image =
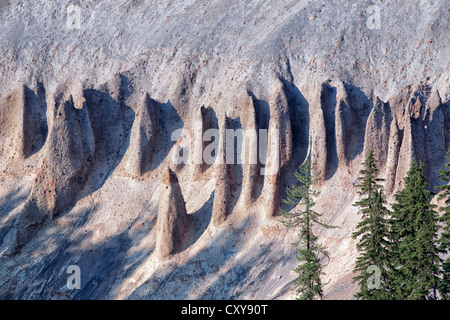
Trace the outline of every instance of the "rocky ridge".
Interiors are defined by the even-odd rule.
[[[414,158],[423,160],[430,183],[438,184],[436,170],[443,166],[445,153],[450,146],[448,47],[448,5],[443,1],[416,1],[420,12],[389,1],[380,3],[386,24],[379,30],[369,30],[365,24],[369,2],[253,1],[234,1],[226,6],[218,2],[177,1],[165,4],[123,0],[114,7],[100,1],[79,4],[84,15],[80,30],[69,29],[57,16],[67,10],[66,4],[51,4],[40,16],[31,5],[24,7],[10,3],[1,5],[2,36],[0,112],[0,206],[0,296],[4,298],[122,298],[143,299],[198,298],[215,299],[254,298],[268,299],[293,297],[287,289],[295,276],[291,270],[296,261],[290,243],[296,232],[282,227],[276,218],[285,186],[293,182],[293,172],[310,153],[313,169],[322,174],[321,193],[317,203],[327,222],[340,228],[320,231],[330,252],[325,278],[327,299],[350,298],[356,289],[350,282],[356,251],[350,234],[361,216],[351,204],[358,198],[354,188],[362,160],[369,149],[374,147],[386,189],[390,194],[402,188],[402,180]],[[242,146],[244,157],[251,160],[253,147],[261,143],[260,129],[279,133],[267,137],[267,160],[275,160],[281,169],[272,174],[260,174],[270,164],[261,162],[228,163],[225,150],[230,128],[251,133]],[[210,144],[200,139],[210,128],[220,131],[214,163],[201,162],[200,152]],[[78,264],[82,270],[83,288],[74,292],[65,287],[67,265]],[[177,163],[180,152],[192,159],[192,163]],[[5,17],[22,17],[23,22],[12,18],[6,22]]]

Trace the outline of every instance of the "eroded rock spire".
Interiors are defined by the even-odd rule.
[[[180,250],[187,231],[188,223],[188,218],[185,203],[176,174],[167,166],[163,174],[160,194],[159,199],[157,223],[156,247],[155,251],[159,259],[165,259],[169,257]]]

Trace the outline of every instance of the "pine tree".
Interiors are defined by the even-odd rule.
[[[445,183],[444,185],[438,186],[437,185],[436,189],[443,191],[437,199],[444,200],[445,206],[440,208],[443,213],[440,220],[443,225],[443,229],[440,240],[440,249],[443,253],[447,253],[450,249],[450,184],[447,183],[450,181],[450,161],[445,164],[445,169],[438,171],[441,181]],[[439,290],[442,295],[444,299],[449,299],[450,293],[450,257],[445,262],[442,267],[442,278],[441,282],[439,286]],[[450,148],[447,153],[447,158],[450,159]]]
[[[409,170],[405,179],[405,188],[396,194],[393,206],[393,227],[397,248],[396,266],[397,270],[395,282],[396,292],[395,298],[412,300],[427,299],[435,299],[437,294],[439,267],[441,260],[439,256],[438,239],[438,224],[439,216],[435,210],[436,205],[431,204],[431,193],[428,189],[429,185],[426,180],[422,163],[414,162]]]
[[[282,222],[288,227],[299,228],[298,241],[292,244],[297,248],[300,243],[300,248],[297,249],[297,257],[299,264],[294,270],[298,275],[294,285],[296,288],[297,299],[302,300],[323,299],[323,291],[321,279],[323,268],[320,259],[321,255],[327,254],[324,247],[319,243],[318,238],[313,231],[314,227],[319,226],[327,228],[332,228],[320,220],[321,214],[313,210],[315,204],[314,199],[320,193],[312,188],[319,180],[316,175],[311,176],[311,168],[310,161],[308,160],[299,169],[294,175],[300,184],[297,186],[286,187],[287,198],[282,201],[286,204],[296,208],[290,211],[282,209],[280,211],[282,218]],[[296,207],[299,203],[300,208]]]
[[[439,284],[439,291],[441,295],[443,300],[449,300],[450,296],[450,258],[447,258],[443,264],[442,267],[441,271],[442,275],[442,278]]]
[[[368,154],[363,164],[364,169],[361,170],[359,179],[361,183],[357,185],[363,198],[354,204],[359,207],[363,217],[356,227],[356,231],[351,235],[355,239],[360,238],[356,248],[359,252],[353,272],[359,274],[353,278],[353,281],[359,283],[360,291],[354,296],[358,299],[369,300],[386,300],[391,298],[389,286],[389,273],[392,268],[390,261],[391,257],[389,223],[388,219],[389,211],[386,206],[386,201],[382,187],[379,183],[382,179],[377,178],[378,174],[377,161],[375,158],[373,149],[371,149]],[[379,271],[378,285],[375,287],[369,286],[371,275],[368,271],[370,266],[375,266]]]

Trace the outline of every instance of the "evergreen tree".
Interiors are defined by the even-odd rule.
[[[440,240],[440,247],[439,247],[442,252],[447,253],[450,249],[450,184],[447,183],[450,181],[450,161],[445,164],[445,169],[438,171],[440,179],[446,184],[439,186],[437,186],[436,189],[443,191],[438,197],[440,200],[444,200],[445,206],[439,209],[443,212],[443,214],[440,219],[443,225],[443,229]],[[439,290],[443,297],[443,298],[448,299],[450,294],[450,257],[445,262],[442,267],[442,280],[440,285]],[[447,158],[450,158],[450,148],[447,153]]]
[[[286,187],[287,197],[283,202],[296,208],[290,211],[282,209],[280,211],[282,218],[282,222],[288,227],[299,228],[298,241],[293,244],[297,249],[297,258],[300,264],[293,270],[299,274],[294,284],[296,288],[297,299],[302,300],[311,300],[323,298],[323,291],[321,279],[322,267],[320,260],[321,253],[327,255],[324,247],[319,243],[318,238],[313,231],[313,227],[320,226],[327,228],[332,228],[319,220],[322,215],[313,209],[315,204],[314,199],[320,193],[312,188],[318,181],[317,175],[311,177],[311,168],[309,158],[299,170],[295,172],[295,178],[301,183],[297,186]]]
[[[397,256],[396,261],[397,271],[395,281],[396,293],[394,298],[415,300],[424,299],[435,299],[437,294],[439,267],[440,261],[438,243],[438,225],[439,217],[435,209],[435,205],[431,204],[431,193],[428,189],[429,185],[426,180],[422,163],[414,162],[409,170],[405,179],[405,188],[395,195],[395,202],[393,206],[393,229],[397,246]]]
[[[442,278],[439,284],[439,292],[441,293],[442,299],[449,300],[450,296],[450,258],[449,258],[443,263],[441,272],[442,274]]]
[[[390,264],[391,257],[389,223],[388,217],[390,212],[386,207],[386,201],[382,187],[379,183],[382,179],[377,178],[378,174],[377,161],[375,158],[373,149],[371,149],[363,163],[363,168],[360,172],[360,184],[357,185],[363,198],[354,204],[359,207],[363,217],[356,227],[356,231],[352,235],[353,239],[360,238],[356,248],[359,252],[353,272],[359,274],[353,278],[353,281],[359,283],[360,291],[354,296],[358,299],[369,300],[385,300],[390,299],[391,295],[389,287],[389,273],[392,268]],[[375,266],[379,271],[378,287],[369,286],[371,274],[367,272],[371,266]]]

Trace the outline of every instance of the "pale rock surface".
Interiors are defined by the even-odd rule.
[[[286,230],[278,220],[278,210],[286,186],[294,183],[293,173],[310,154],[314,171],[322,173],[316,210],[324,213],[324,221],[339,228],[316,231],[331,255],[325,262],[325,299],[351,299],[358,288],[350,280],[357,253],[351,234],[362,216],[352,204],[359,198],[356,189],[361,163],[370,148],[374,148],[389,197],[403,186],[403,179],[413,158],[424,160],[427,177],[433,186],[440,184],[436,171],[445,164],[445,151],[450,147],[449,30],[448,1],[414,0],[408,2],[394,1],[293,0],[167,1],[43,1],[31,0],[26,2],[0,1],[0,237],[0,299],[291,299],[295,295],[289,289],[294,279],[296,230]],[[195,138],[209,129],[218,129],[226,139],[226,129],[240,129],[256,133],[242,143],[245,151],[262,141],[258,130],[279,129],[279,135],[269,135],[268,154],[279,154],[280,171],[262,176],[263,165],[259,153],[257,163],[219,163],[218,159],[226,159],[222,140],[214,163],[175,163],[181,154],[195,160],[199,150],[210,145]],[[66,285],[68,265],[81,267],[82,290],[69,290]],[[380,29],[369,29],[367,8],[372,5],[380,7]],[[80,7],[79,30],[69,23],[76,13],[67,11],[70,4]]]

